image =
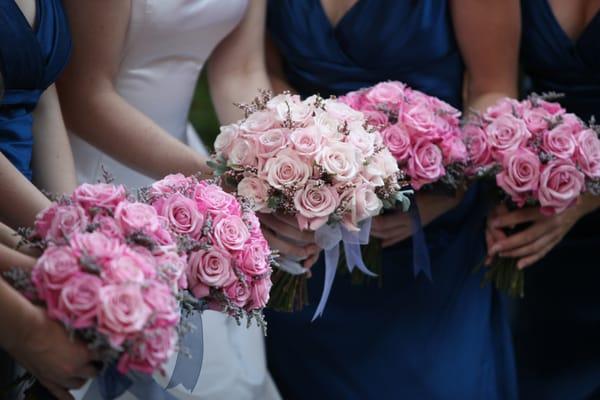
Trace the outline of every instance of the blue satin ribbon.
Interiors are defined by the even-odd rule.
[[[139,399],[150,400],[176,400],[176,398],[159,385],[151,375],[139,373],[131,373],[127,375],[120,374],[114,364],[108,367],[95,379],[85,395],[84,400],[97,400],[100,398],[104,400],[114,400],[123,394],[128,391]]]
[[[371,226],[371,218],[360,224],[360,232],[351,232],[340,224],[331,225],[327,224],[320,228],[315,233],[315,238],[318,245],[324,249],[325,257],[325,277],[322,295],[312,320],[312,322],[323,314],[333,283],[335,277],[340,255],[340,242],[343,242],[347,268],[351,273],[355,267],[368,276],[377,276],[369,270],[362,259],[360,245],[368,243]]]
[[[411,226],[413,249],[413,270],[416,278],[422,272],[431,282],[432,278],[431,265],[430,257],[422,224],[417,203],[416,198],[413,198],[409,210],[409,214],[411,221]]]
[[[188,317],[188,321],[192,326],[192,330],[185,335],[181,341],[181,349],[186,350],[190,354],[185,354],[180,350],[177,356],[176,364],[167,387],[169,389],[174,387],[181,383],[187,390],[192,391],[198,381],[201,370],[203,358],[203,328],[201,312],[195,311]]]

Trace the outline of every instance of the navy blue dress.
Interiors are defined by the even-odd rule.
[[[526,271],[526,296],[519,308],[516,330],[516,338],[521,391],[523,399],[579,399],[600,397],[600,293],[598,286],[600,279],[600,262],[597,257],[600,246],[600,210],[583,217],[559,244],[542,260]],[[552,91],[563,93],[565,98],[558,99],[566,109],[587,120],[593,115],[600,116],[600,11],[576,41],[571,40],[558,23],[547,0],[523,0],[523,18],[522,63],[531,81],[532,89],[538,93]]]
[[[32,113],[36,106],[42,93],[53,83],[66,64],[70,52],[71,42],[68,24],[60,0],[37,0],[35,24],[32,28],[14,0],[0,0],[0,70],[4,83],[4,96],[0,101],[0,150],[20,172],[31,180],[31,162],[33,141],[32,126],[33,122]]]
[[[516,398],[516,384],[511,341],[503,300],[489,285],[481,289],[481,275],[472,272],[484,257],[483,220],[477,191],[471,191],[460,206],[436,220],[425,229],[432,261],[432,282],[422,275],[414,277],[412,267],[412,243],[408,240],[383,252],[383,287],[353,285],[348,277],[339,276],[336,280],[323,317],[310,324],[323,282],[323,264],[314,267],[315,275],[309,282],[310,306],[302,313],[291,314],[271,312],[268,316],[269,330],[267,341],[269,367],[284,397],[290,399],[509,399]],[[464,67],[453,33],[447,0],[393,1],[359,0],[334,28],[330,25],[319,0],[270,0],[268,12],[269,33],[281,53],[287,77],[292,86],[304,96],[316,93],[324,95],[340,94],[386,80],[399,80],[460,107]]]

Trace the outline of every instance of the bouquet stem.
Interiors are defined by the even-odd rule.
[[[505,258],[497,256],[494,259],[491,265],[485,274],[483,279],[484,283],[488,283],[493,282],[496,288],[501,291],[505,292],[511,296],[517,298],[524,298],[524,271],[517,268],[517,259],[513,258]]]
[[[307,274],[293,275],[280,269],[275,269],[271,277],[273,285],[268,306],[278,311],[291,312],[302,310],[304,306],[308,304]]]

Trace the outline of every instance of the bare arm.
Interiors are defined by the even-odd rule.
[[[270,83],[266,72],[264,40],[266,5],[266,0],[252,0],[249,4],[244,17],[240,24],[222,41],[211,55],[208,65],[208,74],[211,96],[220,121],[224,124],[234,122],[243,117],[243,113],[233,103],[247,103],[257,96],[259,89],[270,89]]]
[[[266,42],[266,57],[267,69],[273,90],[276,93],[280,93],[286,91],[294,92],[294,90],[287,81],[284,71],[280,52],[279,51],[267,33]]]
[[[210,172],[204,159],[190,148],[171,136],[148,117],[126,102],[116,91],[114,81],[120,63],[131,11],[131,1],[117,0],[65,0],[64,4],[70,19],[73,38],[73,52],[71,62],[59,82],[58,88],[65,118],[68,128],[90,143],[121,162],[145,174],[158,178],[170,173],[179,172],[190,174],[200,171]]]
[[[32,164],[33,168],[33,182],[39,188],[55,194],[63,194],[72,192],[77,185],[73,158],[55,87],[52,85],[42,96],[33,114],[34,121],[33,128],[34,139]]]
[[[451,0],[451,11],[457,39],[466,67],[467,72],[466,105],[471,108],[478,110],[484,110],[502,97],[517,97],[518,61],[519,45],[521,30],[520,5],[518,0]]]

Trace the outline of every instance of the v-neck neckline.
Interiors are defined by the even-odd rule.
[[[327,14],[323,5],[322,0],[314,0],[317,4],[317,8],[318,8],[322,18],[326,21],[328,27],[333,31],[338,30],[348,17],[356,10],[358,5],[360,4],[362,0],[357,0],[342,16],[335,24],[333,23]]]
[[[560,34],[571,46],[576,47],[581,41],[589,32],[593,25],[599,21],[600,21],[600,10],[598,10],[594,16],[590,20],[576,38],[571,38],[567,33],[561,24],[553,10],[552,6],[548,0],[542,0],[545,6],[547,12],[555,27],[560,33]]]
[[[35,15],[33,19],[33,24],[30,23],[23,11],[19,6],[15,0],[9,0],[14,6],[18,12],[19,17],[26,26],[30,32],[37,36],[38,32],[39,32],[42,12],[42,4],[41,6],[42,1],[38,0],[35,0],[36,5],[35,8]]]

